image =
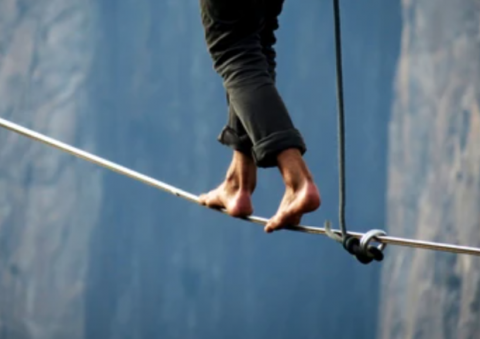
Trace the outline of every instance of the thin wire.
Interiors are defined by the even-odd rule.
[[[195,203],[199,204],[199,200],[198,196],[135,171],[100,157],[74,147],[4,119],[0,118],[0,126],[11,131],[58,149],[65,152],[100,166],[144,183]],[[480,248],[417,240],[388,236],[377,236],[374,240],[379,243],[396,245],[413,248],[418,248],[470,255],[480,256]],[[326,235],[326,230],[323,228],[301,225],[296,226],[287,226],[287,230],[313,234]],[[242,219],[254,223],[262,225],[266,224],[268,220],[264,218],[255,216],[241,218]],[[364,233],[349,232],[349,235],[359,239],[363,237]],[[330,230],[337,235],[341,235],[341,230]],[[227,214],[224,209],[220,209],[210,208],[212,209]]]
[[[343,85],[342,57],[341,40],[341,30],[340,17],[339,0],[333,0],[334,18],[334,28],[336,59],[336,73],[337,95],[338,119],[338,151],[339,173],[339,226],[344,239],[347,235],[347,229],[345,223],[346,190],[345,167],[345,143],[344,110]],[[338,237],[333,237],[334,239],[338,241]]]
[[[25,136],[65,152],[113,171],[144,183],[195,203],[199,204],[199,198],[195,195],[155,179],[112,162],[49,137],[16,124],[7,120],[0,118],[0,126],[9,130]],[[379,236],[374,239],[380,243],[396,245],[415,248],[419,248],[480,256],[480,248],[447,244],[388,236]],[[314,234],[326,235],[327,231],[323,228],[301,225],[296,226],[290,226],[286,228],[288,230]],[[264,225],[269,221],[264,218],[256,216],[240,218],[253,223]],[[359,239],[365,234],[354,232],[348,234]],[[341,235],[341,231],[337,230],[330,230],[338,236]],[[222,209],[210,208],[212,209],[227,214],[226,210]]]

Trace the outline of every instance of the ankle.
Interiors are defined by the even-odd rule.
[[[281,173],[284,182],[287,187],[295,191],[300,189],[307,184],[313,182],[313,177],[306,164],[300,152],[296,149],[288,149],[279,154],[278,159],[278,167]]]
[[[287,190],[292,192],[293,193],[299,192],[300,191],[307,187],[308,187],[308,185],[313,183],[313,179],[312,178],[305,175],[297,176],[293,176],[286,175],[283,179],[285,186]]]
[[[229,170],[227,173],[224,181],[228,188],[235,191],[239,190],[241,188],[240,185],[239,175],[237,174],[235,170]]]
[[[233,157],[232,162],[227,172],[225,179],[225,183],[231,190],[236,191],[247,191],[251,194],[254,190],[256,185],[256,167],[252,159],[242,153],[235,151]]]

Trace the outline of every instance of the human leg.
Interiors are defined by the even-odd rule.
[[[276,214],[270,219],[265,227],[265,231],[269,233],[282,228],[287,225],[296,225],[300,223],[302,215],[315,210],[321,205],[320,196],[312,175],[300,152],[293,148],[281,151],[277,157],[277,164],[283,179],[286,188],[285,193]],[[274,46],[277,41],[275,33],[279,27],[279,16],[283,10],[284,0],[265,0],[265,25],[261,34],[261,38],[264,54],[267,58],[270,76],[275,80],[276,78],[276,53]]]
[[[242,123],[230,102],[230,96],[227,89],[226,97],[229,109],[228,123],[223,129],[218,138],[221,143],[233,148],[233,157],[224,181],[214,190],[200,196],[200,203],[214,208],[225,208],[228,214],[238,217],[250,215],[253,211],[251,197],[256,185],[256,167],[251,154],[253,144]],[[214,64],[216,70],[222,62],[218,59],[227,58],[228,53],[233,54],[231,44],[227,41],[239,39],[242,32],[248,29],[246,17],[256,17],[253,11],[258,9],[254,0],[233,0],[227,4],[221,0],[200,0],[202,20],[205,31],[205,36],[208,47],[212,44],[216,45]]]
[[[254,0],[232,0],[228,2],[217,0],[201,0],[202,6],[202,19],[205,29],[205,36],[208,48],[213,60],[215,70],[220,74],[229,97],[230,104],[240,120],[252,143],[252,155],[258,167],[271,167],[276,166],[276,156],[283,150],[289,148],[296,148],[303,154],[306,150],[302,137],[295,127],[269,73],[269,65],[266,57],[263,53],[260,35],[265,21],[264,12],[264,1]],[[224,143],[231,147],[231,141],[227,138],[221,139]]]
[[[259,36],[263,55],[265,56],[268,66],[267,70],[270,77],[275,84],[276,78],[276,52],[274,48],[276,41],[275,31],[279,28],[278,17],[281,13],[284,0],[271,0],[263,3],[263,22],[260,29]],[[248,135],[239,117],[236,113],[234,107],[230,103],[228,92],[227,93],[227,102],[229,111],[228,118],[228,123],[225,129],[222,133],[232,133],[239,139],[237,143],[234,143],[236,149],[249,156],[252,150],[253,144]],[[219,137],[219,141],[230,136],[221,134]]]
[[[269,167],[278,166],[282,174],[287,190],[277,213],[264,230],[270,232],[300,220],[303,214],[318,208],[320,201],[319,194],[302,156],[306,149],[301,135],[294,127],[286,108],[275,86],[275,52],[272,45],[276,42],[274,32],[278,27],[278,18],[284,1],[274,0],[257,1],[253,0],[233,0],[227,4],[221,0],[201,0],[202,8],[202,21],[204,25],[207,44],[213,60],[215,70],[222,76],[227,93],[230,106],[230,123],[220,136],[220,141],[236,150],[225,182],[216,189],[201,198],[202,203],[212,206],[224,207],[233,211],[238,198],[233,198],[240,192],[249,199],[255,185],[252,181],[256,180],[255,164],[261,167]],[[242,190],[241,185],[234,186],[231,182],[242,182],[242,180],[228,180],[229,174],[242,173],[242,165],[246,174]],[[231,121],[236,121],[238,129],[232,128]],[[249,146],[253,159],[249,157]],[[247,137],[241,143],[241,136]],[[243,129],[246,134],[238,134]]]
[[[288,225],[298,225],[303,215],[307,213],[315,211],[320,206],[321,202],[320,194],[312,175],[301,155],[299,151],[295,149],[288,149],[280,153],[277,159],[279,169],[285,185],[285,192],[282,200],[275,215],[269,220],[264,229],[268,233],[281,229]]]
[[[251,197],[256,185],[256,168],[252,158],[239,151],[234,151],[232,160],[223,182],[216,188],[205,194],[200,195],[200,203],[207,206],[217,208],[225,208],[228,214],[235,217],[247,216],[253,214],[253,207],[251,201]]]

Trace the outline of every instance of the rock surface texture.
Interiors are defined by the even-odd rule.
[[[415,1],[403,0],[403,37],[396,86],[396,100],[389,133],[388,230],[393,235],[480,247],[480,18],[480,1],[468,0],[451,1],[425,0]],[[480,261],[478,257],[390,247],[383,269],[381,306],[379,324],[379,339],[420,339],[425,338],[448,339],[480,338]]]
[[[101,195],[98,191],[100,176],[95,168],[53,149],[14,133],[1,129],[0,137],[0,338],[30,339],[83,338],[83,292],[88,256],[87,247],[91,229],[95,222]],[[84,85],[90,62],[88,33],[91,28],[90,1],[40,1],[32,2],[5,0],[0,2],[0,116],[64,141],[88,148],[91,141],[82,127],[86,117],[85,96],[86,89]]]
[[[0,128],[0,339],[145,339],[158,338],[231,339],[298,338],[373,339],[377,330],[380,265],[361,266],[336,243],[328,239],[296,232],[281,232],[266,236],[261,227],[208,210],[9,131]],[[215,74],[204,40],[198,1],[117,0],[0,0],[0,116],[52,137],[196,194],[212,188],[224,177],[232,153],[215,140],[227,120],[225,94],[220,77]],[[391,88],[396,69],[401,31],[400,0],[342,1],[347,144],[348,219],[352,230],[363,231],[375,225],[385,225],[385,207],[387,126],[393,98]],[[322,225],[325,219],[336,221],[338,206],[335,72],[332,7],[329,1],[305,0],[300,3],[286,0],[278,36],[278,85],[286,104],[309,146],[307,160],[321,187],[323,207],[301,220],[307,225]],[[260,171],[254,198],[255,214],[268,217],[276,212],[285,190],[278,171]]]

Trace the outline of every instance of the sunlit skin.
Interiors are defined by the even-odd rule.
[[[303,215],[314,211],[320,207],[321,200],[319,191],[307,166],[298,150],[292,148],[281,152],[277,158],[277,166],[282,176],[285,187],[285,193],[276,213],[268,222],[264,228],[265,232],[270,233],[290,225],[298,225]],[[233,158],[226,175],[225,179],[217,188],[200,196],[200,203],[209,207],[218,208],[224,208],[228,214],[234,217],[246,217],[253,213],[251,198],[256,186],[257,174],[257,168],[251,158],[234,150]]]

